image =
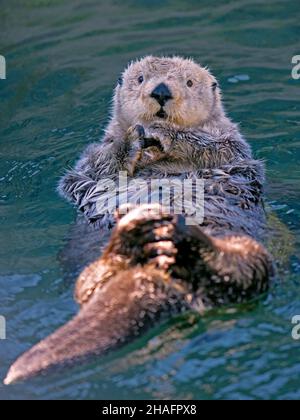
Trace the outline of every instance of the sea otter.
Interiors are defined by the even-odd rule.
[[[112,227],[117,222],[102,256],[86,268],[79,277],[76,287],[76,298],[82,309],[71,321],[20,357],[11,368],[5,380],[6,384],[33,376],[54,366],[71,364],[90,355],[98,355],[127,342],[167,316],[189,310],[201,312],[211,307],[245,301],[267,290],[273,272],[272,259],[264,247],[258,242],[264,227],[264,212],[262,194],[264,175],[263,163],[253,159],[250,148],[235,125],[225,114],[217,81],[208,71],[189,59],[148,57],[128,65],[115,91],[113,114],[102,142],[88,147],[73,170],[67,172],[59,184],[60,193],[76,204],[99,235],[100,243],[100,229]],[[168,212],[155,205],[136,206],[123,218],[121,209],[114,214],[99,212],[98,200],[106,198],[108,193],[101,182],[104,179],[116,180],[120,172],[126,172],[131,179],[139,178],[147,180],[155,178],[190,179],[204,179],[204,219],[201,226],[188,226],[185,214],[174,214],[172,207]]]

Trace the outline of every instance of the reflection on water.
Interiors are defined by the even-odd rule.
[[[300,222],[300,175],[299,104],[300,82],[291,78],[291,57],[300,52],[299,37],[299,7],[298,2],[238,0],[220,1],[213,5],[210,1],[146,0],[137,2],[131,1],[27,0],[23,2],[12,0],[1,5],[0,22],[3,35],[0,41],[0,53],[7,59],[7,80],[0,80],[0,216],[1,220],[0,277],[0,314],[6,316],[8,340],[0,342],[0,377],[4,376],[9,365],[17,355],[48,334],[72,316],[76,309],[72,297],[73,285],[65,285],[58,255],[64,245],[70,225],[75,220],[75,212],[56,195],[55,186],[64,168],[71,165],[85,145],[98,139],[107,119],[111,92],[120,72],[129,60],[147,54],[180,54],[193,57],[204,65],[208,65],[220,81],[227,110],[240,125],[258,157],[266,160],[268,171],[267,197],[271,208],[288,229],[280,227],[285,239],[283,253],[292,255],[267,299],[256,304],[212,313],[201,319],[188,316],[170,322],[123,350],[91,364],[56,375],[5,388],[0,384],[0,398],[300,398],[298,344],[291,339],[291,317],[300,313]]]

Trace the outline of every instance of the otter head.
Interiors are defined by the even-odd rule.
[[[120,122],[125,129],[138,123],[147,125],[157,121],[166,121],[184,127],[198,127],[220,116],[223,112],[219,90],[216,79],[205,69],[190,59],[185,59],[178,57],[160,57],[147,56],[141,60],[131,63],[122,75],[116,88],[114,106]]]

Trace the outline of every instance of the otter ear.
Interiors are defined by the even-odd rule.
[[[215,91],[218,86],[218,82],[216,81],[214,82],[213,82],[211,86],[213,91]]]
[[[121,86],[122,86],[123,82],[123,80],[122,76],[120,76],[117,81],[118,85]]]

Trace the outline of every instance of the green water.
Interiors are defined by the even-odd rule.
[[[7,59],[7,79],[0,82],[0,312],[7,320],[7,340],[0,341],[0,379],[4,376],[11,362],[22,352],[50,333],[71,317],[77,309],[73,300],[73,283],[66,282],[57,256],[64,246],[71,224],[75,221],[76,211],[58,197],[55,191],[56,184],[65,167],[72,164],[85,145],[98,139],[107,120],[112,90],[120,72],[129,60],[147,54],[180,54],[193,57],[204,65],[208,65],[220,81],[227,110],[234,120],[239,122],[257,157],[266,159],[268,178],[266,196],[277,217],[289,228],[295,243],[286,268],[266,299],[252,305],[211,313],[202,319],[190,317],[175,320],[144,337],[125,349],[87,365],[58,374],[7,387],[0,385],[0,398],[52,399],[99,398],[209,398],[300,398],[300,343],[291,339],[291,316],[300,313],[300,141],[299,137],[300,111],[300,82],[291,78],[291,57],[300,53],[299,4],[296,0],[258,1],[253,0],[191,1],[146,0],[142,1],[12,0],[0,4],[0,53]]]

